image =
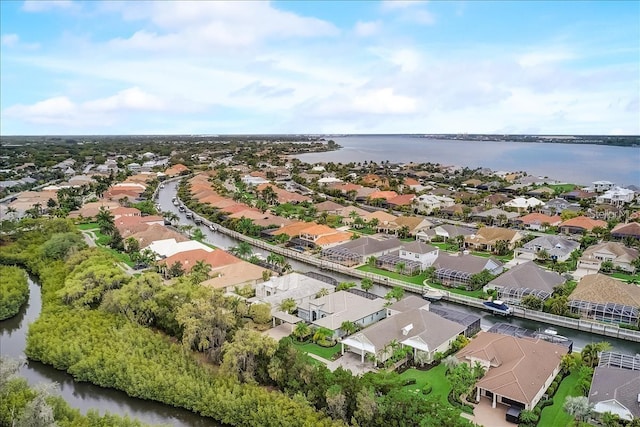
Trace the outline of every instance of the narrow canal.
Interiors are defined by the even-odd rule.
[[[157,424],[181,427],[212,427],[221,425],[214,421],[197,415],[188,411],[151,401],[130,397],[123,392],[100,387],[87,383],[76,382],[71,375],[47,365],[33,361],[29,361],[20,369],[20,375],[26,379],[31,386],[41,383],[57,383],[59,395],[65,399],[71,407],[78,409],[84,414],[91,409],[98,410],[102,415],[107,411],[111,413],[137,419],[148,424]],[[29,300],[16,316],[0,322],[0,355],[15,358],[25,358],[26,339],[29,325],[37,319],[41,310],[41,293],[40,286],[29,278],[29,287],[30,293]]]
[[[532,330],[552,328],[556,329],[559,335],[565,336],[574,341],[574,350],[582,349],[586,344],[607,341],[613,346],[614,351],[626,354],[633,355],[640,353],[640,343],[627,341],[562,327],[554,325],[514,317],[504,318],[476,308],[443,301],[433,303],[463,312],[475,314],[481,317],[481,326],[483,330],[487,330],[496,323],[507,323]],[[180,225],[195,225],[189,220],[172,204],[172,199],[176,194],[177,181],[166,183],[164,188],[159,190],[157,201],[163,211],[171,211],[178,215]],[[352,281],[359,283],[358,279],[338,273],[319,269],[313,266],[291,259],[287,259],[295,271],[304,272],[312,271],[336,278],[339,282]],[[207,242],[223,249],[228,249],[237,245],[239,241],[221,233],[212,231],[205,227],[200,227],[206,237]],[[389,289],[380,285],[375,285],[371,292],[383,297]],[[254,248],[254,253],[259,253],[266,257],[268,253],[262,249]]]

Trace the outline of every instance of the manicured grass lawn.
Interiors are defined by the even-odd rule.
[[[482,289],[477,290],[473,291],[469,291],[461,289],[446,287],[442,285],[429,282],[428,286],[438,289],[444,290],[453,293],[472,297],[482,299],[486,299],[487,295],[483,291]]]
[[[376,231],[370,228],[366,227],[358,229],[352,228],[350,228],[349,231],[359,234],[366,235],[372,235],[376,233]]]
[[[341,347],[340,344],[337,344],[332,347],[322,347],[314,343],[306,342],[308,343],[301,343],[294,340],[294,345],[300,349],[301,351],[314,354],[328,360],[332,360],[333,356],[341,351]]]
[[[442,404],[447,406],[451,406],[448,401],[448,396],[451,390],[451,384],[445,375],[446,367],[443,363],[427,371],[423,371],[415,369],[408,369],[399,376],[404,380],[412,378],[416,378],[416,384],[407,385],[403,388],[408,391],[422,390],[423,386],[428,383],[432,386],[432,391],[428,396],[432,396],[437,397]]]
[[[493,254],[485,252],[478,252],[474,251],[470,254],[474,255],[487,258],[492,257],[497,259],[503,262],[507,262],[514,258],[512,253],[508,255],[502,256],[493,255]]]
[[[577,186],[574,184],[561,184],[557,185],[548,185],[548,187],[555,190],[558,189],[562,192],[568,192],[574,189]]]
[[[99,227],[98,223],[93,222],[93,223],[78,224],[77,227],[80,230],[88,230],[95,229],[99,228]]]
[[[553,398],[554,402],[553,405],[547,407],[542,410],[539,426],[569,426],[572,422],[572,417],[562,409],[567,396],[579,396],[580,394],[576,389],[576,385],[578,381],[578,373],[572,373],[563,380]]]
[[[426,278],[426,274],[424,273],[414,276],[408,276],[393,272],[369,266],[370,265],[362,265],[364,266],[357,267],[357,269],[363,271],[377,274],[399,280],[409,283],[418,285],[423,287],[423,283]]]
[[[611,274],[611,277],[619,279],[626,281],[632,281],[640,282],[640,274],[630,275],[632,274],[620,273],[616,272]]]
[[[110,254],[119,261],[124,263],[133,268],[134,264],[131,260],[128,254],[120,252],[108,247],[100,247],[100,249]]]
[[[455,243],[435,242],[428,243],[439,248],[440,249],[445,251],[454,253],[459,251],[459,246]]]

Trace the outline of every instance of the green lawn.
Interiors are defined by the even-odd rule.
[[[548,187],[552,189],[561,191],[563,193],[568,192],[576,188],[576,184],[560,184],[558,185],[548,185]]]
[[[428,383],[433,387],[430,395],[437,397],[442,404],[447,406],[451,406],[448,400],[448,396],[451,390],[451,384],[445,375],[446,367],[443,363],[427,371],[423,371],[411,368],[399,375],[404,380],[412,378],[416,378],[416,384],[408,385],[404,387],[405,390],[410,391],[421,390],[424,385]]]
[[[90,230],[99,228],[99,227],[98,223],[93,222],[91,223],[78,224],[77,227],[80,230]]]
[[[499,260],[503,262],[507,262],[513,259],[513,253],[507,254],[509,255],[500,256],[494,255],[490,253],[486,252],[484,252],[472,251],[471,254],[474,255],[487,258],[492,257]]]
[[[429,282],[428,286],[438,289],[444,290],[453,293],[467,296],[481,299],[485,300],[487,295],[481,289],[473,291],[469,291],[461,289],[446,287],[440,284],[433,283]]]
[[[409,283],[418,285],[423,287],[423,283],[426,278],[426,274],[424,273],[414,276],[410,276],[402,275],[398,273],[385,270],[374,267],[367,265],[362,265],[364,266],[357,267],[357,269],[363,271],[377,274],[399,280]]]
[[[457,243],[434,242],[430,242],[431,245],[437,247],[442,250],[449,252],[454,253],[459,251],[459,247]]]
[[[322,347],[314,343],[301,343],[294,340],[294,345],[304,352],[314,354],[330,361],[337,352],[338,354],[341,350],[341,345],[337,344],[332,347]]]
[[[610,275],[611,277],[619,279],[626,281],[631,281],[640,282],[640,274],[636,274],[632,275],[627,273],[623,273],[615,272]]]
[[[376,231],[368,227],[365,227],[357,229],[355,228],[350,228],[349,231],[351,231],[351,232],[363,235],[372,235],[376,233]]]
[[[538,426],[566,426],[570,425],[572,421],[572,417],[563,410],[564,403],[567,396],[579,396],[580,394],[576,389],[576,385],[578,381],[578,372],[570,374],[561,383],[553,398],[554,404],[543,409]]]

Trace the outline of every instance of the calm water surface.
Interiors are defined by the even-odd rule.
[[[472,168],[487,167],[497,171],[525,171],[531,175],[544,176],[566,182],[586,185],[597,180],[609,180],[621,185],[640,185],[640,147],[625,147],[579,144],[545,143],[529,143],[502,141],[464,141],[442,140],[400,135],[392,136],[373,135],[362,136],[330,137],[344,148],[338,151],[297,155],[300,160],[311,163],[320,162],[330,162],[341,163],[371,161],[380,162],[385,161],[405,163],[410,162],[428,162],[449,165],[458,165]]]

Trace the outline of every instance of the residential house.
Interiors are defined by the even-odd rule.
[[[555,194],[555,190],[551,188],[547,187],[541,187],[534,189],[527,192],[527,195],[539,198],[541,197],[547,199],[551,197]]]
[[[397,219],[397,217],[386,212],[382,211],[376,211],[369,213],[363,217],[364,223],[370,224],[373,220],[377,220],[377,230],[383,231],[388,228],[389,224]]]
[[[579,242],[567,239],[560,236],[550,235],[538,237],[526,243],[521,247],[515,249],[514,256],[517,258],[523,258],[533,260],[541,257],[542,254],[546,252],[546,256],[559,262],[564,262],[570,259],[572,252],[580,247]]]
[[[588,397],[589,403],[593,405],[593,409],[598,418],[607,413],[616,414],[621,420],[628,421],[640,418],[640,403],[638,399],[640,392],[640,355],[631,356],[607,352],[603,352],[600,356],[599,366],[595,368]]]
[[[432,362],[436,353],[446,353],[458,336],[464,332],[464,326],[421,308],[416,308],[395,314],[363,330],[345,338],[341,341],[342,353],[346,350],[360,355],[363,364],[367,355],[373,356],[377,362],[383,363],[393,355],[394,344],[404,347],[409,347],[413,349],[414,359],[419,359],[427,363]]]
[[[474,220],[478,220],[490,225],[498,224],[499,225],[506,225],[506,222],[513,220],[519,216],[519,213],[506,211],[498,208],[493,208],[491,209],[475,213],[471,216]]]
[[[403,242],[396,238],[382,239],[378,239],[371,237],[362,237],[322,250],[321,255],[321,259],[338,263],[350,267],[366,263],[370,257],[376,257],[398,250],[402,246]]]
[[[315,205],[317,212],[327,212],[328,214],[339,215],[345,207],[344,206],[330,200],[325,201]]]
[[[264,177],[260,176],[244,175],[241,179],[242,182],[248,186],[256,187],[264,184],[268,184],[270,181]]]
[[[640,223],[636,222],[632,222],[628,223],[621,223],[616,225],[611,231],[611,235],[613,238],[622,239],[629,238],[636,239],[640,239]]]
[[[397,314],[405,312],[416,309],[423,309],[429,311],[431,304],[430,302],[422,298],[415,295],[407,295],[407,296],[387,307],[387,317]]]
[[[595,320],[619,324],[620,323],[636,326],[638,325],[638,313],[640,305],[640,286],[624,282],[599,273],[583,276],[574,290],[569,297],[569,306],[572,312],[578,314],[582,317]]]
[[[240,260],[240,262],[217,266],[214,266],[210,272],[210,278],[201,283],[201,286],[205,286],[217,289],[222,289],[227,292],[231,292],[237,288],[242,288],[248,286],[255,288],[263,279],[264,268],[246,261]]]
[[[512,199],[503,194],[499,193],[495,193],[487,196],[482,200],[483,205],[488,208],[505,205],[503,204],[507,202]]]
[[[459,360],[473,366],[478,363],[486,369],[486,373],[476,384],[477,393],[476,400],[483,398],[490,399],[494,408],[499,404],[518,407],[522,409],[532,410],[542,398],[545,392],[559,372],[562,358],[569,351],[566,347],[541,340],[536,340],[480,331],[475,338],[456,355]]]
[[[558,226],[562,221],[561,216],[550,216],[540,213],[531,213],[514,219],[513,222],[523,228],[528,230],[539,231],[545,231],[551,226]]]
[[[379,298],[371,299],[363,297],[347,291],[338,291],[316,299],[311,299],[299,305],[298,306],[298,317],[318,327],[322,327],[331,330],[336,338],[344,336],[345,332],[341,328],[342,322],[352,322],[362,328],[377,322],[386,317],[386,300]]]
[[[561,223],[558,227],[560,232],[566,234],[581,234],[585,232],[592,231],[594,227],[599,227],[605,229],[607,228],[607,222],[601,220],[597,220],[589,218],[585,216],[579,216],[568,220]]]
[[[618,242],[604,242],[589,247],[584,251],[578,262],[578,267],[593,270],[597,272],[601,268],[601,264],[606,261],[612,262],[614,267],[631,273],[635,272],[636,268],[633,264],[634,260],[637,260],[639,253],[637,249],[629,248]]]
[[[197,249],[201,249],[207,252],[211,252],[215,250],[200,242],[192,240],[181,242],[176,241],[176,239],[170,238],[171,239],[157,240],[151,243],[147,248],[157,254],[157,259],[162,259],[170,257],[178,253],[189,251]]]
[[[256,186],[256,191],[261,192],[269,187],[275,192],[276,196],[277,203],[281,204],[288,203],[292,203],[296,204],[311,200],[308,196],[304,196],[300,194],[288,191],[280,188],[272,184],[268,183],[264,183]]]
[[[424,243],[417,240],[413,242],[404,244],[399,250],[399,257],[404,260],[418,262],[421,264],[421,270],[423,271],[430,267],[439,256],[439,250],[438,248]]]
[[[51,199],[57,202],[57,191],[25,191],[16,195],[13,201],[8,204],[7,207],[15,210],[14,218],[22,218],[31,208],[39,208],[40,213],[44,212],[47,208],[48,201]]]
[[[367,203],[371,205],[385,207],[389,207],[389,201],[399,196],[395,191],[382,191],[378,190],[369,194],[367,199]]]
[[[608,181],[600,180],[602,181],[598,181],[592,182],[592,186],[593,190],[594,191],[598,193],[602,193],[612,189],[615,187],[615,183]]]
[[[177,242],[182,242],[190,240],[186,236],[163,225],[154,224],[150,225],[144,224],[132,233],[122,235],[123,238],[133,237],[138,241],[140,249],[147,248],[153,241],[160,240],[173,239]]]
[[[468,228],[450,224],[442,224],[444,225],[439,225],[431,229],[423,230],[416,234],[416,239],[427,241],[432,241],[435,237],[437,241],[441,237],[444,241],[455,240],[459,235],[468,236],[476,233],[477,229]]]
[[[401,209],[405,207],[411,207],[413,200],[417,197],[413,194],[404,194],[388,199],[387,200],[387,205],[392,209]]]
[[[339,231],[326,225],[316,224],[306,228],[300,231],[299,239],[310,244],[310,246],[315,247],[325,248],[349,241],[352,237],[354,233]]]
[[[218,249],[208,251],[202,248],[187,250],[175,253],[159,261],[158,266],[163,270],[172,267],[176,262],[181,265],[183,270],[187,273],[199,262],[201,261],[215,268],[243,261],[241,259],[234,256],[225,251]]]
[[[446,196],[440,196],[425,194],[417,197],[413,200],[414,212],[426,215],[429,215],[435,211],[447,207],[452,207],[455,203],[454,199]]]
[[[103,199],[95,202],[90,202],[83,205],[80,209],[73,211],[68,214],[69,218],[93,218],[99,213],[101,208],[109,210],[115,209],[121,206],[117,201],[111,201]]]
[[[507,248],[513,250],[517,242],[523,239],[523,235],[519,231],[500,227],[484,227],[479,229],[474,235],[465,236],[465,247],[481,251],[493,252],[497,249],[500,243],[498,242],[505,242]]]
[[[552,295],[555,287],[562,285],[566,282],[566,279],[557,273],[543,269],[531,261],[517,265],[492,280],[483,288],[486,293],[489,289],[497,290],[497,299],[510,304],[520,305],[522,298],[532,295],[544,301]]]
[[[404,230],[407,236],[415,236],[418,232],[426,230],[432,227],[433,223],[423,217],[411,216],[400,216],[389,222],[378,226],[378,229],[388,233],[392,232],[398,235]]]
[[[463,286],[470,289],[473,275],[480,273],[485,269],[494,275],[502,273],[504,267],[501,262],[491,257],[489,258],[466,254],[453,255],[444,253],[440,253],[433,265],[436,269],[434,278],[445,286],[454,287]]]
[[[282,276],[272,277],[267,281],[256,285],[256,296],[248,300],[251,303],[270,303],[273,312],[279,311],[280,303],[286,299],[293,299],[298,307],[305,303],[315,298],[320,291],[325,290],[330,293],[334,291],[335,287],[329,284],[300,273],[293,272]]]
[[[177,164],[170,167],[164,171],[164,174],[169,177],[173,177],[186,174],[190,170],[185,165],[181,164]]]
[[[562,194],[559,196],[567,200],[572,201],[591,200],[596,198],[597,194],[596,192],[589,191],[579,189],[573,190]]]
[[[630,203],[634,200],[635,196],[635,192],[632,190],[624,188],[617,187],[606,191],[602,194],[596,197],[596,203],[601,204],[610,204],[616,206],[621,206],[625,204]]]
[[[578,212],[582,208],[576,203],[572,203],[563,198],[555,198],[548,201],[542,206],[538,210],[545,215],[554,216],[568,210],[569,211]]]
[[[141,212],[139,209],[135,208],[118,206],[113,209],[110,210],[110,212],[113,216],[115,221],[116,220],[122,217],[130,217],[135,216],[139,217],[141,216]]]

